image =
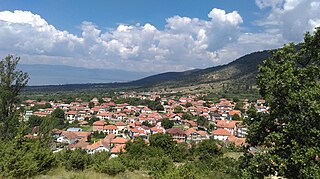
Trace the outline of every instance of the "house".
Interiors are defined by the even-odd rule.
[[[166,132],[165,128],[164,128],[161,126],[157,125],[151,128],[150,129],[151,134],[164,133]]]
[[[98,131],[99,132],[104,131],[104,127],[106,124],[106,122],[104,121],[99,120],[101,121],[95,121],[92,125],[92,130],[94,131]]]
[[[226,141],[230,135],[231,137],[232,135],[228,130],[220,128],[220,129],[213,130],[211,133],[212,133],[214,139],[224,141]]]
[[[193,142],[197,143],[201,142],[201,141],[209,138],[206,133],[205,131],[197,131],[193,128],[190,128],[185,131],[186,137],[186,141],[189,142]]]
[[[91,132],[79,131],[77,132],[72,132],[78,137],[76,138],[80,140],[81,139],[85,139],[85,141],[89,141],[89,138],[92,137],[92,133]]]
[[[72,144],[71,144],[67,147],[71,150],[79,149],[83,149],[86,150],[88,145],[89,145],[89,141],[88,143],[87,141],[84,137],[83,139],[81,139]]]
[[[244,138],[248,135],[248,130],[246,126],[241,123],[237,123],[236,127],[237,129],[237,134],[236,132],[237,137]]]
[[[112,146],[124,144],[129,140],[127,139],[122,137],[118,137],[116,138],[115,138],[111,140],[111,144]]]
[[[227,139],[228,142],[232,143],[236,146],[238,146],[236,147],[242,146],[246,144],[246,139],[244,138],[240,138],[233,136],[229,136]]]
[[[150,129],[145,126],[145,127],[140,126],[136,126],[129,130],[129,136],[132,138],[141,137],[145,139],[148,139],[148,136],[150,132]]]
[[[118,134],[118,130],[117,126],[113,125],[105,125],[103,128],[104,133],[109,134],[113,134],[117,135]]]
[[[112,114],[108,112],[102,112],[100,113],[95,116],[101,120],[110,120],[112,118]]]
[[[65,113],[66,119],[70,121],[73,121],[77,119],[77,111],[69,111]]]
[[[125,146],[127,145],[124,144],[120,144],[122,145],[117,145],[112,148],[110,152],[112,154],[118,154],[123,152],[127,152],[125,150]]]
[[[217,120],[216,123],[216,128],[219,129],[225,129],[233,135],[237,134],[236,133],[236,124],[240,122],[241,121],[227,120]]]
[[[57,138],[57,142],[62,143],[72,144],[74,143],[78,140],[77,136],[74,132],[64,131],[63,131],[60,136],[60,137]]]
[[[127,125],[123,122],[116,122],[115,124],[117,127],[118,132],[123,132]]]
[[[108,141],[106,141],[102,139],[102,140],[96,142],[92,144],[87,146],[86,150],[88,154],[93,154],[98,152],[107,151],[107,153],[110,149],[110,145],[106,142]]]
[[[176,127],[172,128],[168,129],[167,128],[166,133],[171,134],[171,135],[173,139],[174,140],[180,142],[185,142],[186,140],[186,136],[185,132],[181,129]]]

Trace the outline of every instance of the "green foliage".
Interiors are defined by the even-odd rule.
[[[0,61],[0,139],[5,139],[14,137],[17,131],[16,130],[19,123],[19,115],[17,110],[15,106],[18,100],[18,96],[23,87],[25,87],[29,79],[28,74],[18,70],[16,70],[17,65],[20,59],[19,57],[15,57],[11,55],[7,55],[4,59]]]
[[[192,120],[196,118],[197,117],[193,116],[190,112],[184,112],[182,115],[182,119],[187,120]]]
[[[166,157],[152,157],[154,158],[150,158],[147,163],[147,168],[150,172],[150,174],[156,178],[160,178],[168,171],[174,167],[173,162],[170,158]]]
[[[233,116],[232,114],[232,120],[238,121],[242,119],[238,114],[234,114]]]
[[[53,167],[55,163],[55,159],[53,155],[51,150],[38,141],[26,141],[20,138],[15,140],[7,141],[0,141],[0,149],[1,147],[0,154],[1,158],[0,163],[0,177],[12,177],[16,178],[25,177],[29,177],[38,174],[43,173],[47,171]]]
[[[98,139],[102,139],[105,138],[106,135],[101,131],[100,132],[98,131],[94,131],[93,133],[93,137]]]
[[[59,153],[57,156],[59,163],[63,165],[67,170],[83,170],[88,167],[91,163],[91,159],[89,155],[83,150],[82,150],[76,149],[78,150],[67,150]]]
[[[67,127],[67,123],[66,125],[64,117],[65,114],[63,110],[59,108],[56,108],[51,114],[52,119],[56,122],[54,122],[54,125],[55,123],[54,128],[61,129],[65,128]]]
[[[168,118],[164,118],[161,122],[161,126],[165,128],[166,129],[172,128],[174,126],[174,122],[172,121]]]
[[[57,118],[64,118],[65,116],[65,114],[63,110],[59,108],[57,108],[53,110],[51,114],[52,117]]]
[[[40,126],[42,122],[44,119],[44,117],[42,117],[33,115],[31,116],[30,116],[26,124],[27,124],[27,133],[30,133],[33,128],[37,126]]]
[[[222,154],[221,150],[220,149],[219,145],[217,141],[213,139],[207,139],[209,140],[205,140],[199,143],[197,150],[197,152],[202,159],[206,158],[211,157],[213,156]]]
[[[170,149],[171,151],[175,143],[174,142],[172,139],[171,135],[170,134],[166,134],[158,133],[157,134],[151,135],[149,139],[150,145],[152,147],[160,148],[166,151],[170,152]]]
[[[41,104],[37,104],[32,107],[31,108],[32,111],[35,112],[33,111],[38,111],[39,109],[43,109],[50,108],[51,107],[50,103],[47,103],[43,105]]]
[[[183,108],[182,107],[178,105],[179,106],[174,107],[174,113],[182,113],[183,112]]]
[[[199,116],[197,120],[197,124],[200,126],[208,127],[209,126],[209,122],[207,118],[203,116]]]
[[[87,121],[89,126],[92,126],[93,123],[99,120],[99,118],[98,118],[94,116],[92,117],[91,118],[86,120]]]
[[[125,172],[126,168],[124,164],[122,163],[120,159],[116,158],[111,158],[113,159],[102,161],[99,165],[95,165],[94,168],[95,170],[99,172],[108,174],[109,175],[114,176],[122,172]]]
[[[299,47],[289,44],[274,52],[272,57],[266,61],[259,69],[259,73],[257,80],[261,95],[269,104],[271,108],[268,114],[257,114],[254,120],[246,121],[250,124],[249,129],[248,141],[253,146],[260,147],[260,152],[252,156],[246,155],[244,172],[247,176],[260,177],[271,175],[277,175],[289,178],[312,178],[320,175],[320,168],[319,161],[316,160],[320,153],[320,143],[318,142],[320,137],[320,125],[318,125],[320,116],[320,87],[319,83],[320,73],[320,69],[319,65],[320,59],[320,28],[317,28],[315,34],[306,33],[303,43],[299,44]]]

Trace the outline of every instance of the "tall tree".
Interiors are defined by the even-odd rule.
[[[16,69],[18,63],[21,57],[15,57],[11,55],[7,55],[4,59],[0,61],[0,138],[11,138],[15,136],[15,132],[17,128],[16,128],[19,122],[16,105],[18,99],[17,97],[22,89],[24,87],[25,87],[29,79],[28,74]]]
[[[298,47],[293,44],[286,45],[282,48],[274,52],[271,58],[266,61],[259,69],[259,73],[257,80],[261,95],[269,104],[271,108],[268,114],[260,114],[255,116],[254,120],[248,120],[249,126],[249,133],[248,140],[251,145],[259,148],[258,152],[254,155],[248,155],[245,162],[247,166],[244,171],[248,178],[256,177],[260,178],[269,175],[277,175],[289,178],[320,178],[320,127],[319,123],[320,115],[320,86],[319,82],[320,76],[320,28],[317,28],[314,34],[306,33],[303,43],[299,44]]]

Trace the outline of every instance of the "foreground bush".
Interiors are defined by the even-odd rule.
[[[94,168],[97,171],[103,173],[105,173],[109,175],[114,176],[122,172],[125,172],[126,168],[124,164],[117,158],[112,158],[114,159],[107,160],[101,163],[99,164],[101,165],[95,165]]]
[[[43,173],[49,170],[53,167],[55,163],[55,159],[53,155],[51,150],[45,146],[41,145],[39,141],[22,141],[15,140],[11,141],[0,141],[0,154],[1,158],[0,163],[0,177],[11,177],[16,178],[25,177],[29,177],[34,175]]]

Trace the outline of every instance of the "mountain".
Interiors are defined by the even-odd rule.
[[[142,78],[147,76],[152,75],[152,73],[140,72],[133,72],[121,70],[113,70],[107,69],[109,70],[97,69],[90,69],[78,67],[74,67],[62,65],[57,65],[35,64],[19,64],[18,69],[28,73],[30,78],[28,85],[48,85],[71,84],[96,83],[126,82]]]
[[[257,66],[262,63],[262,61],[270,57],[270,51],[262,51],[260,52],[255,52],[244,56],[228,64],[208,68],[200,70],[196,70],[181,72],[172,72],[155,75],[138,80],[129,82],[132,86],[151,87],[153,86],[174,87],[186,86],[193,85],[213,83],[221,82],[230,80],[234,82],[238,82],[255,83],[255,75],[257,74],[258,70]]]
[[[129,89],[158,88],[156,89],[165,88],[169,88],[184,87],[200,85],[205,84],[209,84],[213,85],[226,82],[231,83],[236,83],[255,84],[255,77],[258,71],[258,65],[262,63],[266,59],[270,56],[270,51],[261,51],[252,53],[239,58],[234,61],[227,64],[214,67],[203,69],[199,69],[181,72],[169,72],[155,75],[143,78],[142,79],[129,82],[117,83],[93,83],[93,81],[89,84],[73,84],[63,85],[41,86],[29,86],[26,90],[36,91],[40,91],[75,90],[98,89]],[[100,80],[106,80],[105,77],[101,76]],[[92,75],[97,75],[97,73],[93,73]],[[87,76],[91,74],[86,74]]]

